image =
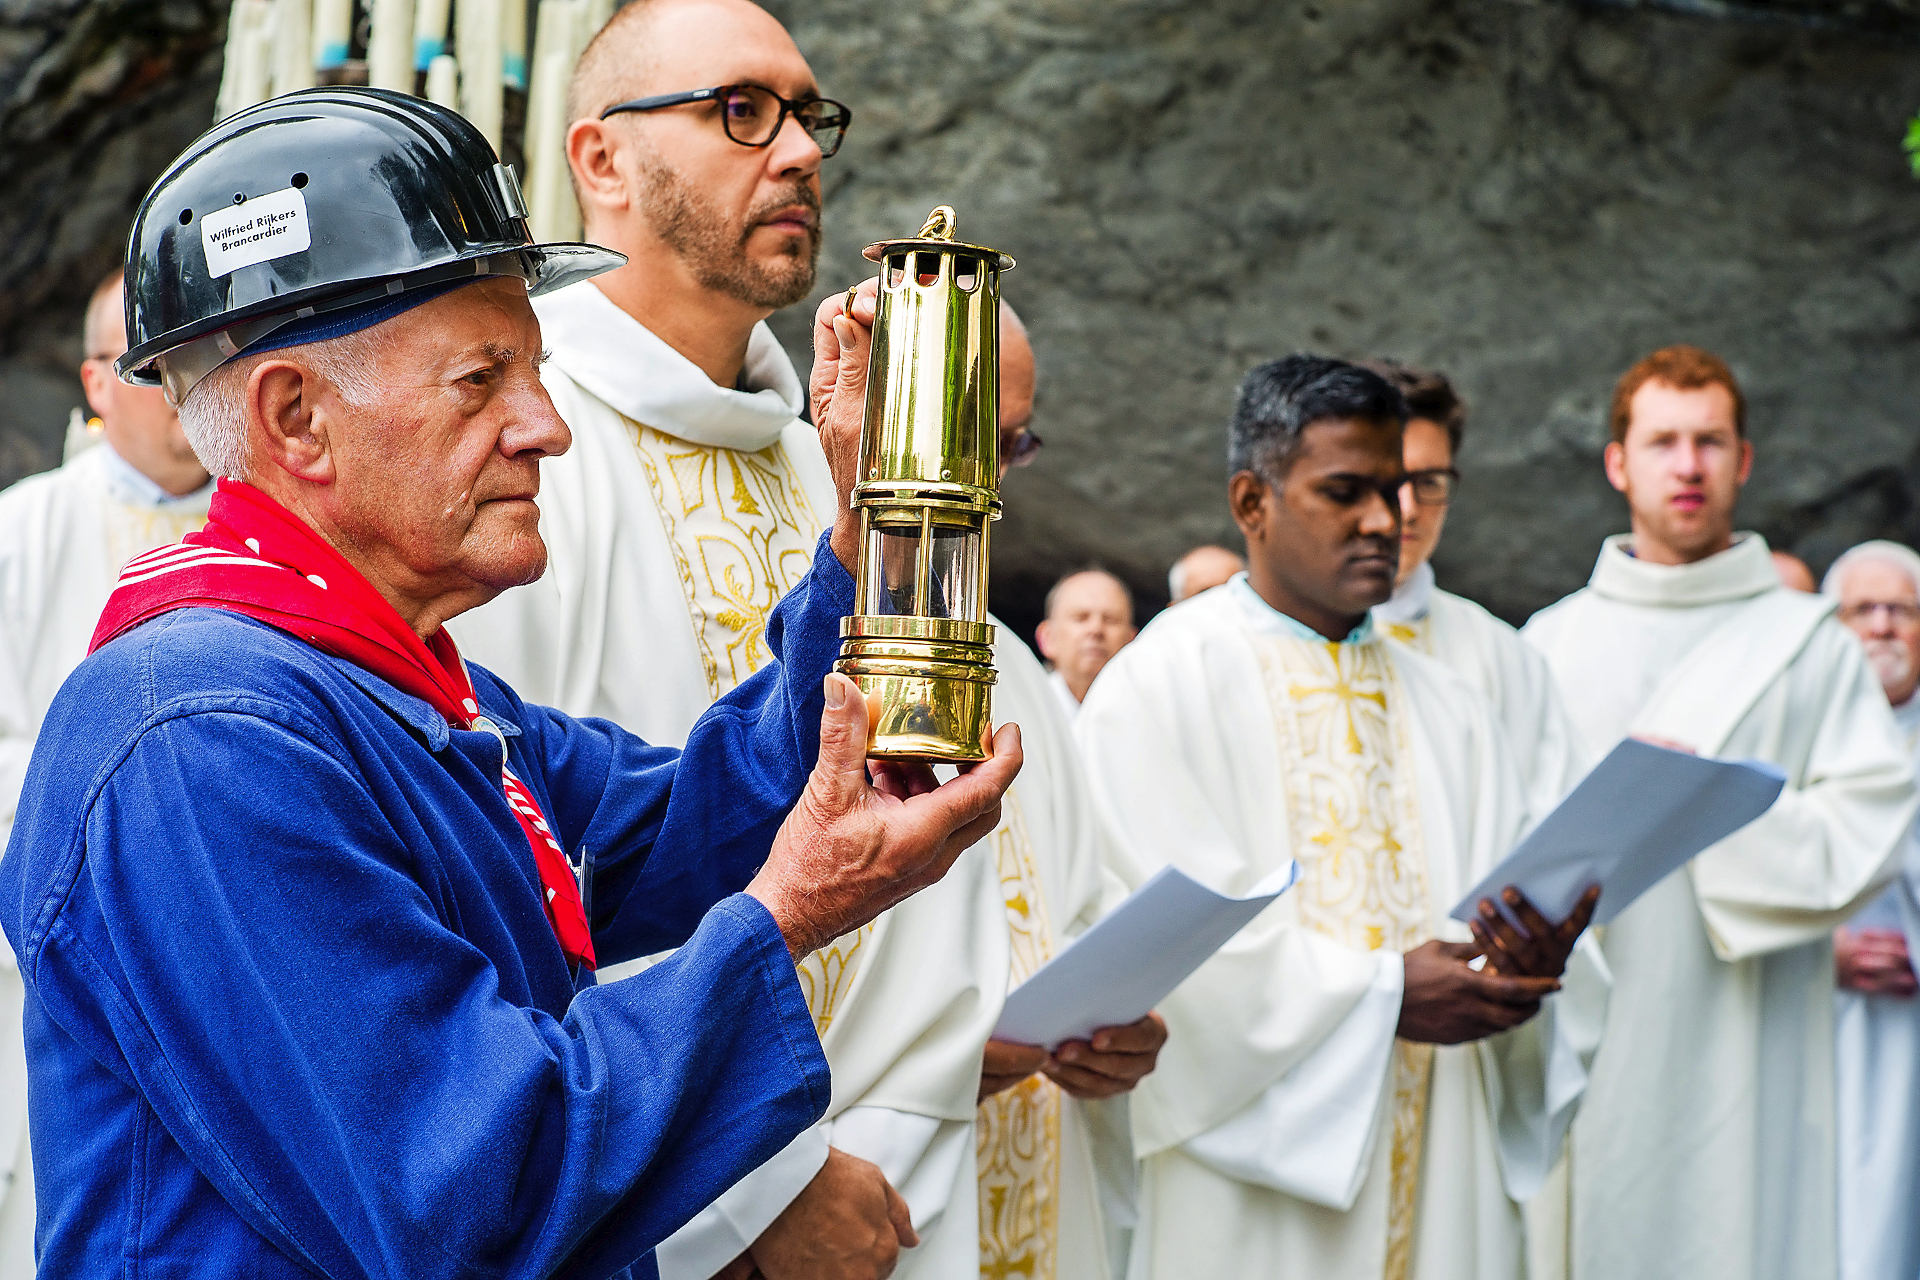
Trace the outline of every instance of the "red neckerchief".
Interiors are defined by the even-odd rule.
[[[468,672],[445,628],[423,643],[389,603],[342,555],[297,517],[261,491],[240,481],[220,478],[205,528],[180,542],[138,556],[125,566],[92,638],[90,653],[147,620],[182,607],[214,607],[236,612],[282,630],[328,654],[350,661],[436,708],[450,723],[471,731],[482,719]],[[544,909],[569,962],[594,967],[594,950],[571,866],[532,795],[506,765],[503,737],[502,782],[505,796],[532,849],[543,889]]]

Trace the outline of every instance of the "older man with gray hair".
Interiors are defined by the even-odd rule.
[[[43,1275],[184,1274],[227,1280],[359,1275],[652,1276],[654,1245],[820,1116],[832,1087],[793,962],[935,880],[988,829],[1021,758],[1017,730],[1002,729],[991,760],[939,788],[929,772],[866,762],[867,702],[831,668],[858,527],[839,519],[767,627],[775,660],[703,716],[679,751],[521,700],[502,680],[463,661],[443,623],[543,569],[538,464],[570,443],[537,374],[542,333],[527,296],[618,264],[608,249],[532,243],[516,183],[474,127],[449,110],[383,90],[304,90],[233,115],[190,147],[147,195],[130,244],[128,349],[119,376],[166,387],[201,458],[222,475],[205,531],[129,563],[82,663],[49,710],[0,873],[0,921],[22,962]],[[821,313],[837,340],[814,401],[841,496],[855,470],[872,291],[847,315],[837,297]],[[636,977],[594,986],[594,966],[672,946],[676,956]],[[913,1238],[897,1198],[891,1231]]]
[[[1867,1280],[1920,1274],[1920,1230],[1911,1209],[1920,1196],[1920,1000],[1908,940],[1920,935],[1920,831],[1908,840],[1898,878],[1835,933],[1839,1244],[1840,1280]],[[1852,548],[1836,560],[1821,585],[1824,593],[1838,601],[1838,617],[1859,636],[1910,749],[1920,742],[1920,554],[1899,543],[1877,539]]]

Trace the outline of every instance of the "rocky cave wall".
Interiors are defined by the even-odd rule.
[[[857,125],[827,173],[821,296],[868,272],[859,246],[913,230],[936,202],[958,207],[963,233],[1016,255],[1005,292],[1028,320],[1042,364],[1040,461],[1012,479],[995,541],[995,607],[1024,630],[1059,572],[1095,560],[1125,575],[1149,607],[1164,599],[1164,567],[1190,544],[1233,538],[1223,507],[1223,427],[1237,377],[1254,362],[1293,350],[1390,355],[1448,370],[1472,404],[1462,488],[1437,562],[1442,581],[1516,620],[1584,581],[1599,539],[1625,523],[1598,467],[1611,379],[1647,348],[1689,340],[1725,354],[1747,384],[1759,460],[1741,520],[1820,566],[1850,542],[1876,534],[1920,542],[1920,434],[1915,428],[1920,189],[1898,150],[1905,120],[1920,106],[1920,17],[1911,1],[1572,4],[1535,0],[974,0],[774,0],[829,93],[853,105]],[[210,116],[223,14],[219,0],[0,0],[0,326],[0,481],[52,464],[76,385],[78,312],[90,282],[110,265],[141,189]],[[776,328],[804,366],[811,303],[777,317]]]

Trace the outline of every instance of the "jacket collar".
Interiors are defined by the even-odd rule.
[[[315,650],[315,657],[333,665],[425,743],[429,750],[436,753],[446,748],[451,740],[451,728],[440,712],[425,700],[407,693],[366,669],[344,659]],[[482,712],[509,738],[521,736],[521,729],[485,702],[486,691],[476,684],[476,698],[481,701]]]
[[[804,402],[799,377],[766,323],[756,325],[750,337],[742,383],[749,391],[719,387],[704,372],[605,296],[592,282],[582,282],[533,300],[554,364],[580,386],[620,414],[642,424],[693,443],[753,452],[771,446],[798,416]]]

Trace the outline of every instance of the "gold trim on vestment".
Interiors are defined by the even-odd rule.
[[[985,1100],[978,1109],[976,1135],[979,1194],[980,1273],[983,1280],[1053,1280],[1058,1266],[1062,1091],[1050,1079],[1038,1074]],[[1011,952],[1010,986],[1017,986],[1052,957],[1054,940],[1033,849],[1015,789],[1006,793],[1001,824],[988,839],[995,853],[1007,914]]]
[[[690,619],[712,697],[719,699],[771,659],[765,638],[766,621],[776,603],[808,572],[820,526],[780,442],[754,452],[692,443],[623,417],[644,468],[689,608]]]
[[[1395,622],[1387,625],[1386,630],[1391,638],[1401,642],[1430,657],[1435,653],[1432,635],[1431,613],[1410,622]]]
[[[1291,847],[1302,871],[1292,896],[1300,924],[1355,949],[1407,951],[1430,939],[1432,931],[1424,845],[1415,796],[1406,693],[1384,643],[1338,644],[1268,636],[1259,650],[1276,726],[1292,834]],[[1393,1064],[1389,1207],[1384,1280],[1406,1280],[1410,1269],[1422,1145],[1433,1058],[1432,1046],[1396,1041]]]
[[[864,945],[874,932],[875,922],[869,923],[801,959],[797,965],[797,976],[818,1034],[824,1036],[858,975]]]
[[[711,696],[718,700],[772,659],[765,637],[766,621],[775,605],[808,571],[820,525],[781,443],[752,452],[693,443],[622,416],[645,472],[683,590]],[[876,928],[872,922],[800,960],[796,971],[818,1034],[825,1035],[858,975],[863,947]]]

